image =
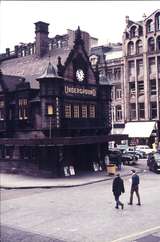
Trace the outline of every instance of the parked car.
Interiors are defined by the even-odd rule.
[[[123,151],[122,156],[122,161],[124,165],[128,165],[126,164],[131,165],[137,164],[138,160],[138,156],[136,156],[134,152],[129,152]]]
[[[120,150],[116,149],[111,149],[108,151],[108,155],[109,157],[110,163],[117,165],[118,165],[119,161],[121,164],[122,160],[122,154]]]
[[[130,153],[130,152],[133,153],[134,151],[135,154],[139,159],[144,158],[146,157],[144,156],[146,156],[144,151],[140,150],[136,150],[136,146],[130,146],[125,150]]]
[[[137,145],[136,147],[136,151],[141,151],[145,152],[146,157],[149,153],[150,153],[154,151],[154,150],[149,147],[148,145]]]
[[[149,168],[149,170],[154,171],[152,172],[160,173],[160,153],[158,152],[153,152],[155,153],[151,153],[148,155],[147,164]]]

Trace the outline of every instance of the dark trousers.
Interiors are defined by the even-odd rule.
[[[114,194],[115,199],[116,203],[116,207],[117,209],[119,205],[122,206],[123,205],[122,201],[121,203],[119,199],[120,195],[116,195]]]
[[[133,195],[135,191],[138,201],[138,204],[140,204],[140,200],[139,189],[138,185],[134,186],[131,187],[130,196],[130,204],[134,203],[133,202]]]

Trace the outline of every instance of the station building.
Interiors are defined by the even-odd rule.
[[[24,169],[38,172],[42,171],[53,176],[59,176],[77,174],[83,171],[94,171],[95,167],[102,170],[104,166],[104,158],[108,149],[108,141],[115,138],[110,135],[111,127],[111,85],[108,85],[105,73],[99,77],[98,68],[94,71],[90,63],[87,51],[86,39],[89,40],[89,35],[80,31],[80,28],[77,29],[72,49],[66,48],[66,44],[58,52],[58,46],[49,50],[48,33],[48,24],[43,22],[35,22],[36,30],[36,40],[35,44],[25,48],[20,48],[16,47],[14,53],[9,52],[8,55],[1,55],[0,92],[0,158],[3,162],[9,162],[10,166],[19,169]]]

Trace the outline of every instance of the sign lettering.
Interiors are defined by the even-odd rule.
[[[65,86],[64,89],[65,94],[74,94],[87,95],[91,96],[96,97],[96,88],[91,88],[77,87],[73,87]]]

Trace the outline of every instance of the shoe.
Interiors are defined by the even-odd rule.
[[[114,208],[119,209],[119,207],[117,206]]]
[[[137,203],[136,205],[141,206],[141,203]]]
[[[122,211],[124,208],[124,204],[121,205]]]
[[[132,203],[128,203],[128,205],[132,205]]]

